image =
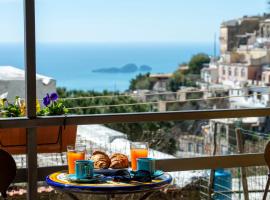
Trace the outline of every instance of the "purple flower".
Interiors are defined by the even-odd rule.
[[[55,101],[59,98],[58,97],[57,93],[52,93],[50,96],[50,100]]]
[[[50,103],[51,99],[50,101],[50,97],[48,93],[43,99],[43,104],[47,107]]]

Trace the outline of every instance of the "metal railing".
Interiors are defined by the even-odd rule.
[[[235,110],[227,109],[208,110],[204,110],[176,111],[164,112],[128,113],[106,114],[88,115],[73,115],[61,116],[39,117],[32,118],[28,117],[17,118],[7,119],[0,119],[0,128],[20,127],[24,127],[26,128],[43,126],[60,125],[66,124],[67,125],[99,124],[120,123],[144,122],[159,121],[173,121],[188,120],[211,119],[232,118],[255,117],[261,117],[270,115],[270,108],[259,108],[257,109],[239,109]]]
[[[169,112],[159,113],[141,113],[119,114],[88,115],[80,116],[66,116],[44,117],[36,117],[36,77],[35,32],[35,0],[24,0],[25,28],[25,65],[27,114],[26,118],[0,119],[0,128],[21,127],[27,128],[27,169],[22,169],[18,170],[16,181],[17,182],[27,181],[28,187],[27,200],[37,200],[37,180],[44,180],[44,177],[51,172],[58,170],[65,169],[67,166],[37,168],[37,152],[36,131],[36,127],[42,126],[61,125],[65,124],[68,125],[94,124],[115,123],[120,122],[124,123],[135,122],[164,121],[194,120],[201,119],[205,119],[228,118],[266,116],[270,115],[270,108],[260,109],[223,110],[188,111]],[[165,171],[195,170],[204,169],[243,167],[266,165],[262,154],[242,154],[240,155],[233,155],[208,157],[177,159],[165,159],[157,161],[157,166]]]

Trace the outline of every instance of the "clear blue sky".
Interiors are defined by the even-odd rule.
[[[212,41],[215,33],[219,33],[219,26],[222,21],[247,15],[252,15],[261,14],[267,11],[266,0],[36,0],[37,41],[42,42],[136,42],[140,41],[157,42],[168,42],[172,41],[183,42],[208,42]],[[18,42],[23,41],[23,7],[22,0],[0,0],[0,42]]]

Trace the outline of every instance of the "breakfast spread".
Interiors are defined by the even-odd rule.
[[[67,158],[69,162],[69,171],[65,177],[71,182],[80,183],[103,183],[108,181],[115,182],[130,183],[131,181],[142,182],[152,182],[152,179],[163,175],[163,172],[155,169],[155,159],[146,157],[148,155],[137,155],[139,152],[135,152],[137,157],[136,160],[138,165],[136,170],[129,169],[129,160],[126,154],[119,153],[114,153],[110,155],[103,151],[99,150],[94,151],[92,155],[90,155],[86,160],[86,151],[85,146],[78,146],[75,148],[68,147]],[[136,143],[138,149],[134,150],[142,150],[141,143]],[[71,169],[76,172],[71,173]],[[70,165],[71,161],[74,165]]]

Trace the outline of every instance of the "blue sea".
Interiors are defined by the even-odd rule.
[[[43,44],[37,44],[37,72],[43,75],[53,77],[57,82],[57,86],[65,87],[69,89],[76,89],[101,91],[105,90],[114,91],[124,91],[128,89],[130,80],[136,76],[139,72],[133,73],[95,73],[91,70],[102,68],[121,67],[132,62],[138,66],[145,65],[152,67],[152,73],[172,73],[177,69],[178,65],[184,62],[188,62],[192,55],[203,52],[212,55],[213,53],[213,45],[205,43],[195,43],[191,44],[175,43],[89,43],[83,44],[53,43]],[[23,44],[6,43],[0,45],[0,65],[8,65],[24,69],[24,49]]]

